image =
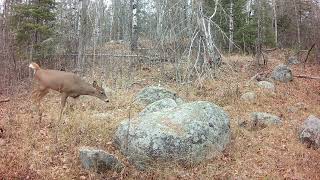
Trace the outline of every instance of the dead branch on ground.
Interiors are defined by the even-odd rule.
[[[309,76],[305,75],[294,75],[294,77],[301,78],[309,79],[313,79],[320,80],[320,77]]]

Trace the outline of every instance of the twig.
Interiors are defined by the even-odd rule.
[[[294,77],[301,78],[309,79],[313,79],[320,80],[320,77],[309,76],[305,75],[294,75]]]
[[[11,100],[9,99],[2,99],[4,100],[0,100],[0,103],[9,102]]]
[[[303,67],[305,68],[306,63],[308,59],[310,53],[313,48],[314,48],[315,44],[315,42],[308,51],[307,55],[304,61],[304,66]]]
[[[119,55],[115,54],[95,54],[95,56],[101,56],[116,57],[139,57],[143,58],[152,59],[151,57],[147,56],[136,55],[126,54],[117,54]],[[60,55],[63,56],[77,56],[77,54],[63,54],[65,55]],[[83,54],[83,56],[94,56],[94,54]]]
[[[268,52],[269,52],[277,50],[279,48],[272,48],[270,49],[266,49],[263,51]]]

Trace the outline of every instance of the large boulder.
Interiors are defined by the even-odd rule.
[[[120,149],[137,168],[144,169],[155,160],[170,162],[177,162],[186,165],[198,163],[208,158],[212,157],[223,150],[229,142],[230,134],[230,125],[229,118],[223,109],[212,103],[203,101],[182,104],[174,108],[167,108],[154,112],[146,113],[142,116],[138,116],[130,121],[126,120],[121,123],[116,132],[114,140],[115,145]]]
[[[169,98],[166,98],[162,99],[152,103],[145,107],[143,111],[138,114],[141,116],[142,116],[149,113],[160,111],[166,109],[173,108],[177,107],[177,104],[175,100]]]
[[[292,71],[288,66],[282,64],[277,66],[276,66],[273,71],[272,74],[272,78],[275,80],[282,82],[288,82],[293,80],[293,76]]]
[[[80,160],[83,167],[88,170],[93,170],[99,173],[106,171],[111,170],[118,172],[118,173],[121,172],[124,167],[124,165],[114,156],[102,150],[93,149],[93,148],[82,147],[81,149],[80,147]]]
[[[169,90],[163,87],[155,86],[150,86],[141,90],[135,98],[135,102],[143,106],[146,106],[152,103],[165,98],[169,98],[174,100],[179,104],[183,102],[181,98],[179,98],[176,92]]]
[[[269,113],[261,112],[254,112],[250,114],[251,122],[251,123],[253,126],[254,127],[262,127],[262,128],[267,126],[280,124],[282,122],[280,117],[277,116]]]
[[[309,147],[314,146],[312,147],[319,148],[320,146],[320,119],[313,115],[310,115],[300,128],[300,132],[299,137],[301,141],[302,142],[308,144]]]

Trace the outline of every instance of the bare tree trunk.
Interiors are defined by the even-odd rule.
[[[221,60],[219,55],[216,51],[211,29],[211,25],[212,19],[215,15],[216,13],[218,2],[217,0],[215,2],[215,4],[216,4],[214,12],[209,18],[205,18],[203,11],[203,3],[202,1],[198,1],[198,24],[199,28],[201,31],[202,36],[204,36],[204,40],[206,45],[207,57],[207,63],[213,64],[214,68],[219,64]]]
[[[157,10],[157,16],[158,14],[157,21],[157,25],[156,29],[157,27],[156,33],[157,39],[161,39],[163,28],[163,21],[165,2],[160,2],[159,0],[158,4],[159,3]]]
[[[93,53],[92,70],[92,77],[94,77],[94,73],[96,58],[96,54],[97,40],[98,42],[97,38],[99,38],[99,23],[98,25],[99,21],[99,15],[100,17],[98,7],[97,1],[95,4],[95,14],[94,21],[93,38]]]
[[[257,25],[258,23],[257,31],[256,48],[256,56],[257,64],[261,65],[260,64],[260,61],[262,57],[263,59],[262,48],[262,24],[261,26],[262,22],[261,23],[262,19],[262,13],[261,0],[257,0],[256,3],[257,14],[258,18],[257,23],[258,21]]]
[[[234,33],[234,21],[233,6],[234,5],[233,0],[230,0],[230,7],[229,11],[230,9],[229,16],[229,53],[232,53],[233,49],[233,45],[234,41],[233,43],[234,39],[233,41]]]
[[[138,4],[138,0],[131,0],[132,2],[132,29],[131,33],[132,31],[131,40],[131,51],[136,51],[136,50],[138,46],[138,21],[137,12]]]
[[[186,14],[187,21],[188,31],[188,35],[191,39],[193,37],[191,37],[192,35],[192,17],[193,13],[192,0],[188,0]]]
[[[120,19],[119,14],[119,0],[112,0],[112,12],[113,10],[112,24],[111,39],[114,40],[119,40],[119,17]]]
[[[280,46],[278,44],[278,27],[277,22],[278,24],[277,17],[277,12],[276,8],[277,4],[276,5],[276,0],[272,0],[273,13],[273,17],[274,29],[275,41],[276,47]]]
[[[294,0],[294,5],[296,20],[297,32],[298,44],[298,48],[300,51],[301,47],[301,40],[300,25],[300,16],[298,12],[297,4],[296,0]]]
[[[87,32],[86,34],[87,22],[87,14],[88,0],[82,0],[81,3],[81,8],[80,25],[79,41],[78,50],[78,60],[77,65],[80,70],[84,64],[84,57],[83,55],[85,50],[86,44]]]

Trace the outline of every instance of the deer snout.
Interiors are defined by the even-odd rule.
[[[105,102],[108,103],[109,103],[109,99],[106,99]]]

